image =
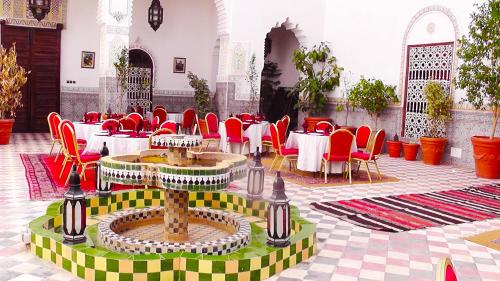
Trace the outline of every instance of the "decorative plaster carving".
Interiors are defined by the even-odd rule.
[[[63,93],[79,93],[94,94],[98,94],[99,90],[99,87],[93,87],[75,86],[61,86],[60,90],[62,94]]]
[[[67,0],[55,0],[51,1],[50,12],[45,17],[43,21],[39,22],[34,19],[28,6],[28,0],[4,0],[0,2],[0,17],[6,20],[7,24],[11,25],[41,28],[48,28],[53,29],[57,28],[57,24],[65,24],[67,12]]]
[[[158,89],[154,90],[154,96],[178,96],[193,97],[194,95],[194,91],[190,90],[181,90],[163,89]]]

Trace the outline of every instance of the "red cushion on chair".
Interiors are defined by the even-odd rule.
[[[219,133],[207,133],[209,134],[204,134],[202,135],[203,139],[220,139],[221,137]]]
[[[345,156],[330,155],[330,158],[328,153],[324,153],[323,155],[323,159],[330,161],[349,161],[349,158]]]
[[[82,154],[81,153],[80,158],[83,163],[89,162],[96,161],[100,159],[100,155],[99,153],[91,152],[87,152],[89,153]]]
[[[227,140],[228,142],[233,143],[242,143],[242,140],[240,138],[234,137],[228,137]],[[243,137],[243,142],[248,142],[249,140],[249,138],[244,136]]]
[[[262,136],[262,141],[271,142],[272,142],[272,139],[270,135],[268,136]]]
[[[87,141],[83,139],[77,139],[77,144],[80,145],[86,145],[87,143]]]
[[[354,158],[365,160],[373,160],[371,159],[370,159],[370,155],[369,153],[359,152],[360,151],[352,153],[351,152],[351,157]]]
[[[299,150],[296,148],[288,148],[282,147],[281,149],[281,153],[283,156],[294,155],[298,155]]]

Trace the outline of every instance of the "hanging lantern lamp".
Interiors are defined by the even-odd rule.
[[[247,190],[247,194],[248,198],[253,199],[258,199],[262,198],[262,196],[264,185],[264,171],[265,169],[261,162],[261,155],[258,146],[254,155],[254,161],[253,165],[249,165],[248,173]]]
[[[28,0],[28,7],[30,10],[34,18],[38,20],[39,22],[43,19],[44,19],[46,15],[50,12],[51,1],[49,0]]]
[[[70,174],[68,191],[64,194],[63,213],[63,235],[64,239],[63,243],[68,244],[76,244],[86,242],[85,232],[86,224],[86,201],[84,192],[80,189],[80,177],[76,170],[76,166],[73,166]]]
[[[285,193],[285,184],[278,170],[276,178],[273,184],[273,192],[270,198],[267,213],[267,231],[268,233],[267,244],[276,247],[287,247],[290,243],[291,225],[289,200]]]
[[[148,13],[148,21],[153,30],[155,31],[159,28],[163,21],[163,9],[159,0],[152,0],[152,2],[149,8]]]
[[[111,195],[111,183],[102,179],[101,168],[100,160],[99,162],[95,164],[95,178],[96,190],[99,197],[107,197]],[[101,159],[109,155],[109,150],[106,145],[105,141],[102,148],[100,152]]]

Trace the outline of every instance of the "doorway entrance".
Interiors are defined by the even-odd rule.
[[[22,89],[22,101],[23,107],[17,110],[14,127],[14,131],[19,132],[43,132],[48,131],[47,115],[51,112],[59,112],[60,108],[60,33],[62,26],[60,26],[56,29],[32,28],[6,25],[5,22],[0,21],[1,29],[1,43],[5,48],[9,48],[15,44],[17,53],[17,61],[20,66],[31,72],[28,76],[27,82]]]
[[[129,105],[134,106],[138,105],[144,110],[141,114],[145,114],[148,111],[152,111],[153,82],[154,77],[153,68],[153,60],[146,52],[140,49],[131,49],[129,52],[129,64],[130,68],[129,72],[127,94]]]

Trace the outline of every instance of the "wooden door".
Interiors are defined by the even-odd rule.
[[[23,94],[23,107],[16,111],[16,121],[14,126],[14,130],[19,132],[36,131],[48,131],[47,116],[51,111],[59,112],[60,98],[60,29],[44,29],[10,26],[2,24],[1,33],[1,39],[3,47],[10,48],[15,42],[16,46],[18,63],[27,70],[32,72],[28,75],[28,81],[22,90]]]

